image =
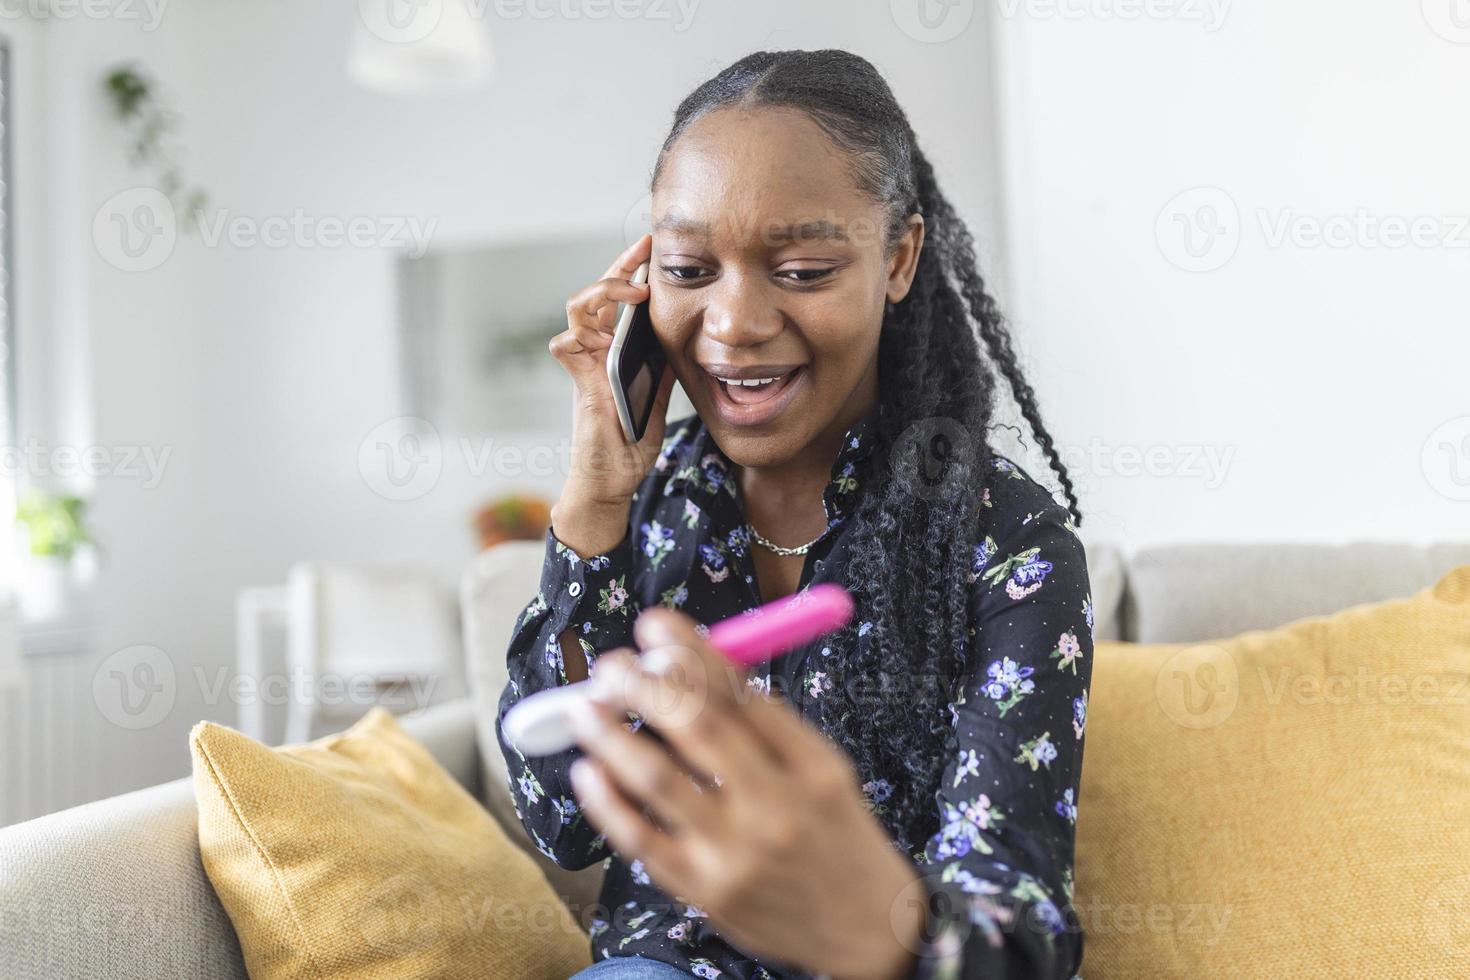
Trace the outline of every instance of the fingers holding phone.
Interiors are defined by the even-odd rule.
[[[646,278],[638,282],[632,281],[638,269],[646,264],[651,254],[651,236],[645,235],[614,261],[602,278],[569,297],[566,304],[567,329],[553,338],[548,345],[551,352],[566,368],[581,389],[584,382],[593,381],[605,373],[605,351],[610,347],[618,318],[619,304],[645,304],[650,294]]]
[[[616,259],[602,279],[575,293],[567,302],[567,330],[550,340],[549,349],[572,377],[575,384],[571,468],[561,499],[553,510],[553,525],[559,538],[585,555],[602,548],[580,546],[576,540],[610,545],[619,540],[618,523],[625,524],[633,493],[652,467],[661,448],[674,378],[648,319],[647,265],[652,253],[652,237],[646,234]],[[622,324],[622,342],[616,339]]]

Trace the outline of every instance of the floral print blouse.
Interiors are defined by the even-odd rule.
[[[1068,978],[1080,967],[1083,935],[1071,905],[1075,827],[1091,667],[1093,613],[1083,549],[1067,511],[1013,462],[996,455],[980,493],[983,516],[967,581],[975,633],[973,670],[947,711],[959,742],[937,789],[932,837],[909,852],[938,912],[929,925],[935,937],[919,961],[915,977]],[[499,705],[499,717],[525,695],[567,682],[558,636],[573,630],[591,665],[600,651],[633,645],[632,625],[640,608],[660,603],[708,624],[759,605],[749,531],[733,465],[695,415],[669,424],[661,455],[634,497],[628,536],[607,552],[582,558],[548,530],[540,590],[520,615],[508,652],[509,682]],[[703,978],[808,977],[807,973],[750,957],[721,937],[698,906],[660,891],[639,861],[618,856],[580,811],[567,774],[580,748],[545,757],[524,757],[500,735],[517,812],[539,849],[562,867],[578,869],[602,860],[606,870],[597,909],[573,911],[589,922],[593,959],[634,955],[665,961]],[[847,552],[847,521],[865,484],[880,478],[866,467],[877,409],[848,431],[823,495],[830,531],[808,552],[799,587],[840,579]],[[843,663],[818,643],[751,669],[750,685],[779,693],[802,714],[843,680]],[[862,789],[876,810],[892,792],[894,773],[870,773]]]

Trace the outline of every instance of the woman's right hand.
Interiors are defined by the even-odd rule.
[[[660,454],[667,421],[666,416],[674,379],[672,367],[665,366],[645,435],[637,444],[629,443],[622,430],[607,373],[607,357],[617,322],[618,303],[641,303],[649,298],[649,285],[629,282],[639,265],[651,259],[652,235],[644,235],[613,262],[602,279],[573,294],[566,303],[568,329],[551,339],[547,347],[574,380],[574,398],[570,470],[562,495],[551,514],[557,538],[585,556],[601,552],[620,542],[625,532],[633,494]]]

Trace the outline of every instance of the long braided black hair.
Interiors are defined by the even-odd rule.
[[[973,238],[943,193],[902,109],[874,65],[843,50],[753,52],[703,83],[679,105],[652,179],[656,187],[664,157],[691,123],[718,108],[784,107],[804,112],[850,157],[855,181],[886,210],[885,247],[892,252],[912,214],[922,214],[927,234],[909,294],[886,309],[879,344],[880,425],[865,481],[874,481],[850,517],[852,541],[845,577],[866,623],[866,644],[858,645],[855,626],[826,641],[845,664],[846,686],[816,701],[821,727],[850,754],[863,779],[889,779],[892,794],[876,811],[902,848],[920,845],[937,823],[933,797],[954,744],[948,704],[957,694],[955,683],[969,672],[967,651],[974,648],[966,600],[975,544],[984,534],[980,498],[992,452],[985,436],[991,425],[999,374],[1066,494],[1070,513],[1081,522],[1073,486],[1040,417],[1032,389],[1020,372],[1005,323],[978,272]]]

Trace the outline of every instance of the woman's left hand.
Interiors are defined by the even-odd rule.
[[[591,704],[574,721],[584,755],[572,767],[573,788],[585,813],[623,860],[640,859],[657,886],[667,894],[702,908],[722,935],[750,955],[841,978],[899,978],[910,974],[923,925],[922,885],[912,862],[899,852],[868,809],[849,758],[791,707],[754,690],[695,630],[692,618],[657,606],[640,615],[634,629],[643,657],[625,648],[599,655],[592,670],[600,705]],[[634,712],[665,739],[669,748],[626,724],[626,711]]]

